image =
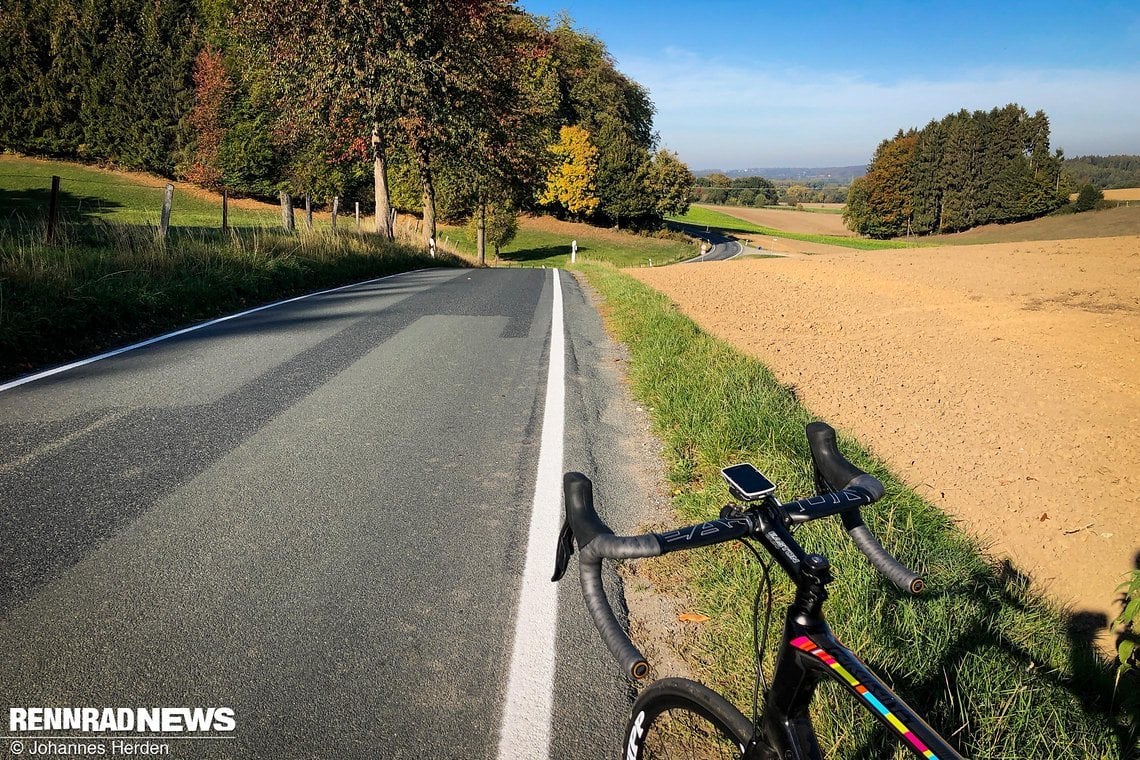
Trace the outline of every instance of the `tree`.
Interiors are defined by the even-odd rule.
[[[502,247],[510,243],[516,236],[518,229],[518,218],[516,210],[507,205],[501,204],[489,204],[480,209],[485,208],[485,215],[482,221],[482,230],[485,239],[485,243],[493,249],[495,258],[499,257]],[[474,237],[478,236],[480,229],[479,210],[468,221],[467,230]]]
[[[655,212],[660,218],[671,215],[682,216],[688,211],[689,205],[688,190],[693,182],[693,175],[686,165],[674,153],[660,149],[654,156],[649,169],[647,181],[649,189],[655,200]]]
[[[879,238],[896,236],[908,232],[913,211],[912,180],[909,172],[917,141],[917,134],[913,130],[906,134],[900,132],[893,140],[883,141],[877,150],[867,174],[854,183],[849,193],[844,218],[850,228],[861,234]]]
[[[559,132],[560,140],[548,148],[556,160],[547,177],[546,185],[538,200],[540,204],[559,207],[575,217],[591,216],[597,211],[600,201],[597,195],[597,148],[591,143],[589,133],[579,126],[563,126]]]
[[[398,88],[407,72],[401,69],[394,51],[394,30],[410,4],[397,2],[354,6],[310,0],[239,0],[234,32],[244,58],[247,81],[269,93],[279,115],[275,125],[275,138],[289,152],[313,155],[315,146],[346,145],[335,158],[360,161],[362,151],[370,151],[374,168],[377,232],[387,238],[392,238],[387,177],[387,140],[394,127],[398,104]],[[291,76],[272,76],[279,71],[289,71]],[[294,181],[313,178],[293,176]]]
[[[648,185],[650,166],[650,155],[619,122],[609,122],[603,127],[598,140],[599,144],[597,182],[600,202],[598,211],[620,228],[623,220],[640,220],[655,213],[655,202]]]
[[[1104,196],[1103,191],[1090,184],[1086,184],[1081,187],[1077,198],[1074,203],[1074,209],[1078,212],[1085,212],[1096,208],[1097,204],[1103,200]]]
[[[195,131],[188,164],[181,167],[179,172],[184,179],[200,186],[217,188],[221,185],[222,173],[220,153],[226,132],[225,122],[233,85],[228,76],[220,52],[207,45],[197,56],[194,68],[195,104],[188,116],[189,126]]]

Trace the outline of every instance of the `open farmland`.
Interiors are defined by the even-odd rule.
[[[1124,201],[1140,201],[1140,188],[1123,188],[1119,189],[1109,189],[1104,191],[1104,196],[1106,200]]]
[[[694,204],[699,207],[709,208],[759,225],[789,232],[843,236],[854,236],[854,233],[846,228],[841,215],[837,214],[774,208],[752,208],[736,206],[709,206],[702,204]]]
[[[835,255],[723,262],[637,271],[636,277],[666,293],[705,328],[761,360],[818,415],[860,439],[923,494],[1059,600],[1096,616],[1115,615],[1114,588],[1140,558],[1140,503],[1135,463],[1140,433],[1140,236],[869,252],[835,249]],[[746,294],[729,302],[724,293]]]

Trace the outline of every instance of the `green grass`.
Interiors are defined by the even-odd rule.
[[[0,158],[0,227],[15,232],[40,232],[44,227],[50,198],[51,178],[53,174],[61,177],[61,217],[74,223],[94,224],[103,223],[158,226],[165,192],[163,187],[152,187],[130,176],[63,162],[48,162],[3,154]],[[176,189],[172,204],[171,226],[176,230],[219,229],[221,224],[221,201],[197,196]],[[241,209],[230,203],[229,222],[234,227],[279,226],[280,215],[273,207],[262,210]],[[302,223],[299,212],[296,223]]]
[[[648,266],[650,261],[655,267],[694,257],[697,253],[694,244],[668,239],[660,239],[628,233],[615,240],[612,235],[592,235],[588,226],[579,224],[574,237],[543,230],[521,227],[515,239],[501,251],[499,265],[564,267],[569,263],[571,238],[578,241],[578,261],[601,261],[624,267]],[[474,255],[476,248],[474,240],[465,227],[446,226],[440,228],[439,236],[441,240],[446,236],[465,253]],[[488,251],[488,264],[492,263],[492,252]]]
[[[198,321],[289,296],[422,267],[462,265],[450,256],[435,260],[411,248],[344,231],[334,236],[327,228],[289,234],[278,228],[278,214],[231,208],[232,233],[219,231],[220,207],[186,193],[175,196],[172,230],[166,242],[157,241],[155,230],[163,193],[136,180],[71,164],[27,160],[0,156],[0,380],[59,363]],[[55,245],[44,245],[45,211],[52,173],[63,177],[63,214]]]
[[[788,232],[755,224],[721,212],[702,207],[692,206],[685,216],[669,217],[670,221],[693,225],[710,227],[727,232],[754,233],[763,235],[863,250],[878,250],[914,247],[914,244],[897,241],[803,233]]]
[[[968,756],[980,758],[1134,758],[1140,695],[1135,683],[1122,685],[1114,700],[1111,669],[1094,652],[1088,620],[1067,617],[1033,592],[1013,567],[993,567],[975,545],[943,513],[917,496],[852,440],[840,438],[843,452],[886,484],[887,497],[863,515],[885,546],[905,563],[923,570],[930,592],[920,599],[904,598],[872,569],[833,518],[802,527],[795,536],[807,549],[828,555],[836,575],[825,611],[837,635]],[[724,464],[750,460],[780,485],[779,495],[786,500],[812,492],[811,467],[803,426],[813,418],[764,366],[704,333],[663,296],[613,268],[591,265],[581,268],[605,298],[609,326],[630,349],[629,371],[633,393],[651,413],[654,427],[664,444],[678,522],[711,519],[730,498],[717,472]],[[752,683],[751,606],[761,573],[736,544],[654,560],[665,565],[653,582],[662,587],[677,586],[710,621],[702,627],[691,666],[747,713]],[[821,691],[813,713],[826,757],[862,758],[903,756],[895,741],[849,697],[832,689]],[[790,583],[780,577],[776,587],[776,610],[769,654],[780,636],[781,614],[791,597]],[[637,575],[655,572],[647,560]]]

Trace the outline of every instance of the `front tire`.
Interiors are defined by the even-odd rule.
[[[751,722],[735,707],[721,696],[699,683],[684,678],[666,678],[654,682],[642,692],[636,701],[625,734],[624,760],[663,760],[667,759],[704,760],[718,760],[722,758],[742,758],[746,748],[752,740],[754,731]]]

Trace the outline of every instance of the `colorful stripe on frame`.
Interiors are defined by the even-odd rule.
[[[937,755],[932,751],[861,683],[833,657],[807,637],[801,636],[791,641],[791,645],[817,658],[835,671],[867,702],[913,747],[923,756],[929,760],[937,760]]]

